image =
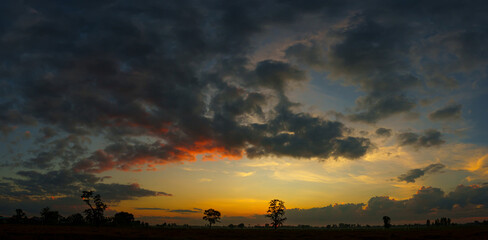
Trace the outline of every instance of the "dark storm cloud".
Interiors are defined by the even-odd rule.
[[[258,63],[256,67],[255,72],[257,79],[255,85],[266,87],[278,90],[283,91],[288,82],[297,81],[305,81],[306,77],[304,72],[286,63],[277,61],[267,60]]]
[[[383,128],[378,128],[375,132],[378,136],[385,137],[390,137],[392,132],[392,130],[391,129]]]
[[[383,118],[385,118],[395,114],[403,112],[407,112],[415,106],[414,102],[403,95],[398,95],[382,94],[375,96],[367,96],[363,98],[358,98],[356,102],[358,109],[361,109],[359,113],[353,114],[348,117],[353,121],[360,121],[370,123],[374,123]],[[366,111],[362,111],[363,108]]]
[[[4,177],[0,185],[0,192],[2,192],[2,198],[13,200],[40,200],[52,197],[74,197],[80,195],[82,191],[93,190],[102,196],[104,200],[111,202],[118,202],[124,200],[129,200],[141,197],[156,196],[171,196],[171,194],[153,191],[142,188],[136,183],[130,184],[110,184],[100,183],[100,178],[91,174],[83,173],[78,173],[68,170],[61,170],[42,173],[35,171],[20,171],[16,173],[20,178]]]
[[[283,100],[275,109],[277,116],[265,125],[254,124],[254,127],[260,135],[255,136],[256,143],[251,147],[246,150],[249,157],[258,157],[270,154],[278,156],[305,157],[309,158],[313,157],[317,157],[321,159],[326,159],[330,157],[344,157],[352,159],[358,158],[364,155],[371,146],[369,139],[357,137],[344,137],[344,134],[347,130],[343,124],[339,122],[326,120],[303,113],[297,115],[291,111],[291,104],[287,99]]]
[[[423,91],[426,86],[432,90],[443,89],[451,89],[461,86],[460,82],[472,77],[471,74],[482,70],[488,65],[488,52],[482,43],[488,40],[486,28],[482,23],[488,22],[488,17],[483,13],[487,10],[488,5],[474,2],[462,3],[455,1],[431,1],[427,3],[418,1],[401,2],[387,1],[380,1],[356,6],[348,5],[349,9],[356,12],[346,17],[348,22],[328,32],[327,36],[321,40],[314,38],[310,42],[294,44],[285,51],[287,58],[308,65],[314,69],[319,69],[328,73],[327,78],[342,81],[347,84],[359,87],[366,94],[357,99],[355,107],[349,116],[351,120],[369,123],[373,123],[397,114],[412,112],[417,105],[416,93]],[[452,18],[453,12],[458,18]]]
[[[264,60],[252,66],[248,53],[254,48],[250,44],[252,38],[266,29],[262,26],[290,24],[306,13],[329,14],[323,18],[334,21],[349,9],[343,2],[311,3],[283,2],[237,2],[217,1],[204,4],[192,1],[135,3],[131,1],[118,1],[111,3],[67,3],[59,4],[27,2],[5,4],[1,32],[1,83],[2,91],[9,93],[1,103],[0,126],[5,133],[20,124],[39,124],[42,128],[38,148],[24,158],[24,167],[50,169],[70,167],[79,173],[97,173],[115,168],[122,170],[142,170],[146,165],[161,164],[185,160],[194,160],[196,155],[205,154],[216,158],[271,155],[326,158],[331,157],[359,158],[366,153],[370,145],[369,139],[347,136],[343,123],[310,116],[306,113],[294,112],[286,97],[289,84],[306,81],[307,74],[295,65],[284,61]],[[89,141],[82,140],[92,138],[103,143],[99,150],[93,151]],[[66,141],[65,135],[71,136],[72,140]],[[311,126],[299,126],[310,122]]]
[[[416,133],[408,132],[402,133],[397,135],[397,137],[399,141],[399,145],[401,146],[405,146],[410,145],[416,147],[416,148],[437,146],[445,143],[445,142],[442,138],[442,134],[438,131],[433,129],[429,129],[424,131],[423,135],[420,135]]]
[[[38,141],[44,141],[49,139],[57,135],[57,133],[55,129],[48,127],[44,127],[39,129],[39,133],[43,134],[39,137]]]
[[[411,71],[411,65],[404,57],[409,50],[408,36],[412,30],[408,26],[397,23],[385,24],[372,19],[365,13],[353,19],[352,24],[331,34],[343,40],[327,48],[327,58],[316,55],[321,53],[315,43],[308,46],[301,43],[292,46],[285,51],[288,57],[294,59],[301,59],[305,63],[315,68],[322,65],[322,69],[331,73],[331,78],[341,79],[350,84],[359,86],[367,95],[356,99],[356,113],[349,115],[351,120],[372,123],[395,114],[412,110],[415,106],[415,100],[407,96],[406,91],[419,85],[420,81]],[[311,52],[317,52],[313,56]]]
[[[412,169],[408,171],[408,172],[397,177],[398,181],[404,181],[408,183],[410,182],[414,183],[416,179],[421,177],[427,174],[434,173],[435,173],[445,168],[445,165],[438,163],[436,164],[431,164],[428,166],[422,169]]]
[[[461,117],[461,111],[462,105],[458,104],[452,104],[447,106],[446,106],[435,111],[429,114],[429,119],[437,121],[441,120],[458,119]]]
[[[85,142],[90,140],[81,136],[73,135],[69,135],[63,138],[56,139],[48,143],[41,145],[40,144],[41,148],[33,152],[34,156],[26,160],[23,167],[38,169],[49,169],[56,163],[60,165],[64,166],[68,165],[70,161],[77,159],[80,155],[84,154],[87,149],[85,146]]]
[[[310,46],[302,43],[296,44],[290,47],[285,50],[285,57],[294,60],[299,63],[306,64],[314,68],[318,69],[322,69],[326,62],[325,58],[325,54],[322,48],[315,42],[311,42]]]

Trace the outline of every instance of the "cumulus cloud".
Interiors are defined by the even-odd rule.
[[[150,165],[197,160],[196,155],[203,155],[205,159],[238,159],[244,156],[252,158],[271,156],[326,159],[340,157],[354,159],[363,157],[373,146],[368,138],[350,136],[351,129],[340,121],[334,121],[298,110],[299,103],[290,101],[287,95],[291,85],[308,80],[307,65],[327,73],[327,80],[333,79],[358,88],[364,95],[356,99],[356,104],[347,115],[350,120],[373,123],[398,114],[412,112],[417,105],[415,93],[427,85],[448,85],[455,88],[457,77],[486,67],[488,55],[483,46],[488,38],[486,32],[480,31],[477,24],[487,22],[487,4],[463,4],[462,9],[457,2],[433,1],[422,4],[388,2],[371,3],[340,1],[320,1],[303,3],[298,1],[269,1],[264,2],[214,1],[209,3],[160,1],[142,4],[124,0],[98,4],[14,2],[3,4],[0,10],[0,63],[0,132],[7,134],[20,126],[39,127],[38,144],[11,165],[37,170],[71,169],[73,173],[88,176],[113,169],[128,171],[141,171]],[[252,45],[256,36],[276,26],[290,26],[309,15],[317,16],[320,25],[329,26],[322,39],[314,36],[312,41],[294,42],[284,49],[285,59],[256,59],[251,55],[256,46]],[[428,147],[444,144],[439,131],[429,130],[423,134],[405,133],[399,135],[400,145]],[[443,110],[432,116],[445,118],[450,110]],[[27,178],[35,178],[35,171],[23,171]],[[10,184],[23,184],[16,178],[10,180]],[[112,185],[116,188],[132,187]],[[175,10],[185,14],[174,14]]]
[[[429,119],[436,121],[442,120],[459,119],[461,116],[461,111],[462,105],[458,104],[453,104],[446,106],[435,111],[429,114]]]
[[[340,222],[349,223],[372,224],[378,225],[381,224],[381,217],[387,215],[391,217],[395,223],[418,221],[423,223],[427,219],[433,219],[443,217],[457,218],[474,217],[484,217],[488,212],[488,197],[488,186],[473,185],[469,186],[459,185],[452,192],[446,193],[439,188],[429,187],[422,187],[410,198],[403,200],[396,200],[386,196],[371,197],[367,203],[357,203],[335,204],[320,208],[300,209],[288,209],[286,213],[289,224],[304,224],[317,225],[336,224]]]
[[[416,133],[410,132],[401,133],[397,135],[398,140],[400,146],[406,146],[410,145],[415,147],[417,148],[426,147],[426,148],[440,145],[445,143],[445,142],[442,138],[442,134],[438,131],[433,129],[429,129],[424,131],[423,135],[420,135]]]
[[[392,130],[391,129],[383,128],[378,128],[375,132],[378,136],[385,137],[390,137],[392,132]]]
[[[408,171],[408,172],[397,177],[398,181],[404,181],[408,183],[414,183],[416,179],[417,179],[427,174],[435,173],[445,168],[445,165],[438,163],[434,164],[431,164],[428,166],[422,169],[412,169]]]
[[[328,12],[332,18],[347,10],[344,4],[334,3],[300,4],[293,2],[282,2],[270,5],[258,3],[228,3],[190,4],[186,2],[135,4],[130,1],[120,1],[114,4],[101,4],[95,8],[89,4],[42,4],[26,3],[6,4],[1,13],[7,20],[1,29],[3,47],[0,57],[9,63],[1,66],[5,92],[11,93],[0,106],[0,125],[4,132],[18,125],[43,124],[38,141],[43,143],[32,158],[23,158],[25,166],[40,169],[71,168],[78,172],[97,173],[113,169],[136,171],[144,170],[146,165],[195,160],[197,155],[202,154],[207,159],[240,158],[245,155],[252,157],[272,155],[301,158],[310,157],[325,159],[332,157],[359,158],[369,150],[369,139],[347,136],[346,127],[340,122],[327,120],[291,110],[295,105],[285,96],[291,84],[307,81],[307,73],[292,63],[267,59],[252,64],[249,58],[250,41],[254,35],[263,32],[266,24],[289,24],[302,14]],[[102,144],[95,152],[85,140],[94,138]],[[176,9],[187,14],[166,14]],[[311,127],[300,124],[312,123]],[[70,142],[65,145],[67,135]],[[53,42],[61,44],[54,47]],[[282,132],[294,132],[287,135]]]
[[[377,4],[368,4],[348,5],[348,9],[359,11],[344,18],[348,22],[343,22],[334,28],[329,29],[323,37],[317,37],[291,45],[285,51],[285,56],[290,59],[307,65],[314,69],[319,69],[328,73],[327,78],[358,87],[366,94],[356,99],[356,106],[348,116],[350,120],[370,123],[374,123],[400,113],[412,113],[417,105],[417,92],[425,90],[426,86],[430,88],[455,89],[472,73],[483,70],[488,63],[488,53],[480,44],[488,39],[486,32],[472,26],[488,20],[482,13],[487,8],[486,4],[465,4],[461,7],[454,2],[431,1],[421,6],[416,3],[400,4],[381,1]],[[434,119],[459,116],[458,105],[430,116]],[[461,16],[466,16],[465,20],[455,20],[450,17],[453,12]],[[441,31],[439,26],[443,26]]]

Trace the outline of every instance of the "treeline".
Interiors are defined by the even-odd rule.
[[[94,195],[93,191],[83,191],[81,198],[83,202],[85,202],[89,208],[80,213],[76,213],[66,217],[61,216],[58,211],[54,211],[47,207],[43,208],[40,212],[40,217],[36,216],[28,217],[22,209],[16,209],[14,215],[8,218],[4,218],[0,217],[0,223],[21,224],[33,224],[56,225],[74,225],[111,226],[123,226],[146,227],[150,225],[144,222],[135,220],[133,214],[126,212],[118,212],[112,217],[106,217],[104,213],[108,206],[102,201],[100,194]]]
[[[92,223],[94,222],[88,218],[80,213],[76,213],[65,217],[60,215],[58,211],[53,211],[48,207],[42,209],[39,216],[27,217],[22,209],[16,209],[14,215],[10,217],[0,217],[0,223],[7,224],[22,224],[45,225],[69,225],[73,226],[92,225],[97,225]],[[134,219],[134,215],[126,212],[120,212],[111,217],[104,217],[103,220],[98,223],[99,227],[100,225],[109,226],[124,226],[145,227],[149,227],[148,223],[142,222]]]
[[[104,214],[107,206],[102,200],[100,194],[94,195],[94,191],[83,191],[81,198],[84,203],[89,207],[81,213],[77,213],[64,217],[60,215],[58,211],[54,211],[47,207],[40,210],[40,217],[34,216],[28,218],[22,209],[16,209],[14,215],[10,217],[0,217],[0,223],[19,224],[67,225],[116,226],[149,227],[149,224],[144,222],[135,220],[133,214],[126,212],[118,212],[112,217],[106,217]],[[249,226],[248,228],[276,228],[279,226],[283,226],[283,222],[287,219],[284,215],[286,209],[282,200],[274,199],[270,201],[266,217],[271,219],[271,224]],[[425,224],[420,224],[396,225],[396,227],[446,226],[455,225],[450,218],[442,217],[432,221],[428,219]],[[209,223],[209,227],[217,222],[220,222],[221,213],[214,209],[205,210],[203,219]],[[336,229],[370,228],[371,226],[367,225],[339,223],[325,226],[319,228]],[[155,226],[162,228],[190,228],[189,224],[179,225],[175,223],[163,223]],[[389,228],[393,226],[390,222],[392,220],[387,216],[383,216],[384,228]],[[245,228],[244,222],[236,225],[230,224],[223,228]],[[288,228],[317,228],[309,225],[299,225],[297,226],[285,226]],[[488,225],[488,221],[487,221],[471,223],[478,225]]]

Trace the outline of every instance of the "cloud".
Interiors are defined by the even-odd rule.
[[[177,209],[175,210],[169,210],[169,212],[180,213],[184,214],[191,213],[196,213],[201,212],[200,210],[196,210],[182,209]]]
[[[342,223],[355,223],[380,225],[382,216],[386,215],[390,216],[395,223],[406,223],[414,221],[425,223],[425,219],[433,219],[443,217],[449,217],[453,219],[469,217],[484,217],[488,212],[487,206],[488,186],[471,185],[471,186],[458,185],[453,191],[446,194],[439,188],[427,187],[420,188],[414,195],[407,199],[403,200],[396,200],[386,196],[378,196],[370,198],[367,203],[355,203],[335,204],[319,208],[301,209],[287,209],[286,214],[288,218],[287,224],[300,224],[321,225]]]
[[[403,113],[412,113],[417,107],[416,95],[430,85],[455,87],[456,83],[475,71],[486,69],[488,55],[483,46],[488,38],[486,33],[473,26],[486,22],[486,4],[464,4],[462,8],[455,2],[431,1],[420,6],[414,3],[404,4],[388,2],[369,3],[340,1],[322,1],[303,3],[297,1],[252,3],[221,1],[209,3],[165,2],[141,4],[130,1],[118,1],[114,3],[86,4],[67,3],[62,5],[52,3],[40,4],[28,2],[4,4],[0,10],[0,30],[2,46],[0,53],[0,89],[2,97],[0,104],[0,129],[5,135],[21,125],[40,129],[39,141],[13,164],[25,168],[46,172],[55,169],[71,169],[76,174],[93,174],[115,169],[125,171],[142,171],[148,165],[195,161],[199,155],[206,159],[239,159],[245,156],[252,158],[275,156],[282,157],[326,159],[340,158],[357,159],[365,156],[373,146],[369,138],[350,136],[351,128],[340,121],[333,121],[301,110],[299,103],[292,102],[288,97],[292,85],[306,81],[309,75],[305,65],[326,72],[326,80],[334,80],[357,88],[363,93],[347,115],[350,120],[372,123]],[[310,36],[283,47],[285,59],[256,59],[252,55],[256,38],[277,26],[286,28],[298,23],[305,16],[317,17],[317,25],[328,27],[317,36]],[[407,133],[399,134],[400,146],[429,147],[444,144],[439,131],[429,130],[423,134]],[[176,8],[186,14],[172,14]]]
[[[169,193],[154,191],[142,188],[137,183],[129,184],[121,184],[113,183],[109,184],[101,183],[99,178],[94,175],[85,173],[78,173],[67,170],[59,170],[43,173],[32,171],[18,171],[17,174],[20,178],[4,177],[1,182],[0,186],[3,199],[7,199],[12,201],[39,200],[55,197],[74,197],[79,196],[82,191],[88,190],[92,190],[101,195],[104,200],[108,202],[119,202],[123,200],[132,200],[140,197],[157,196],[173,196]]]
[[[437,146],[445,143],[445,141],[441,139],[442,135],[439,131],[432,129],[427,129],[429,130],[425,130],[423,135],[420,135],[416,133],[408,132],[402,133],[397,135],[397,137],[399,141],[399,145],[401,146],[405,146],[410,145],[416,147],[416,148]]]
[[[250,171],[252,172],[236,172],[236,175],[242,177],[246,177],[254,175],[256,172],[254,171]]]
[[[325,58],[325,54],[322,47],[318,46],[317,42],[312,42],[308,45],[301,43],[296,44],[291,46],[285,50],[285,57],[294,60],[299,63],[306,64],[316,69],[322,69],[326,62]]]
[[[155,210],[160,211],[158,210],[165,211],[170,209],[160,208],[147,208],[143,207],[141,208],[133,208],[136,210]]]
[[[428,166],[422,169],[412,169],[408,171],[408,172],[397,177],[398,181],[404,181],[408,183],[414,183],[416,179],[421,177],[425,175],[426,174],[435,173],[445,168],[445,165],[438,163],[434,164],[431,164]]]
[[[359,158],[369,150],[369,139],[347,136],[344,124],[290,110],[296,105],[288,101],[286,94],[292,84],[307,81],[307,73],[290,62],[267,59],[251,64],[249,52],[252,37],[264,31],[265,24],[289,24],[302,14],[328,12],[328,20],[347,11],[346,5],[337,3],[297,4],[293,2],[270,4],[217,3],[207,4],[167,3],[135,4],[129,1],[121,1],[114,4],[101,4],[95,9],[92,5],[66,4],[62,9],[56,4],[41,5],[28,3],[6,4],[1,15],[9,19],[1,28],[3,49],[0,53],[0,58],[8,60],[8,65],[1,66],[2,76],[8,76],[1,90],[9,93],[1,105],[0,127],[5,132],[17,125],[32,125],[39,123],[41,135],[38,140],[47,146],[35,145],[36,156],[22,158],[24,166],[44,170],[70,167],[78,172],[97,173],[113,169],[128,171],[141,171],[146,165],[195,160],[197,155],[204,155],[205,159],[240,159],[245,155],[256,157],[273,155],[299,158],[314,157],[325,159],[332,157]],[[188,15],[166,14],[168,9],[178,9]],[[97,150],[85,139],[93,139],[99,143]],[[295,128],[294,135],[285,136],[281,133]],[[313,131],[319,131],[325,138],[321,140]],[[314,123],[311,127],[298,125],[302,123]],[[53,47],[52,42],[60,42],[61,46]],[[96,9],[106,9],[109,14]]]
[[[321,32],[311,37],[306,37],[298,43],[294,42],[285,51],[285,56],[295,63],[307,65],[315,70],[320,70],[327,73],[326,80],[335,80],[358,88],[365,94],[356,99],[356,107],[349,109],[349,120],[372,123],[403,113],[410,114],[417,108],[417,96],[425,91],[452,90],[459,87],[477,71],[482,71],[488,65],[488,53],[480,44],[488,39],[488,34],[476,28],[465,28],[471,23],[487,22],[488,20],[482,13],[487,8],[486,4],[466,4],[461,7],[455,2],[432,1],[422,6],[423,12],[418,12],[419,5],[415,3],[400,4],[381,1],[376,4],[347,4],[346,8],[355,13],[342,16],[341,23],[327,22],[330,28],[320,28]],[[456,107],[439,113],[442,119],[445,113],[458,115]],[[470,20],[455,20],[450,17],[453,12],[461,16],[466,16]],[[439,26],[443,26],[441,31]]]
[[[378,136],[385,137],[390,137],[392,132],[392,130],[391,129],[383,128],[378,128],[375,132]]]
[[[461,111],[462,105],[458,104],[450,104],[433,112],[429,114],[429,119],[436,121],[458,119],[461,117]]]

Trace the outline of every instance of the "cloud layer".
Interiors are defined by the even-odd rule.
[[[115,3],[79,4],[62,4],[8,3],[2,11],[9,21],[4,21],[0,32],[3,48],[0,53],[3,60],[1,81],[7,94],[1,106],[4,116],[0,123],[4,133],[20,124],[27,125],[41,124],[39,141],[43,144],[31,158],[24,158],[24,165],[34,168],[47,169],[70,166],[78,172],[97,173],[112,169],[129,170],[143,170],[146,165],[163,164],[185,160],[192,161],[200,154],[209,159],[254,157],[270,155],[326,159],[331,157],[360,158],[370,149],[369,139],[350,136],[344,124],[297,111],[286,95],[289,85],[306,81],[307,73],[291,63],[269,59],[250,65],[248,50],[252,36],[262,32],[265,24],[288,24],[298,15],[316,12],[317,8],[326,11],[327,3],[311,7],[306,4],[278,3],[279,8],[257,3],[212,3],[206,4],[182,2],[136,4],[130,1],[119,1]],[[104,147],[93,151],[88,141],[94,138],[102,140]],[[173,14],[175,9],[186,14]]]
[[[443,217],[449,217],[453,219],[461,218],[480,217],[485,217],[488,212],[488,194],[488,187],[475,185],[470,186],[458,185],[452,192],[446,193],[439,188],[429,187],[422,187],[410,198],[403,200],[396,200],[386,196],[371,197],[367,203],[357,203],[335,204],[320,208],[300,209],[289,209],[285,212],[288,219],[287,223],[293,225],[302,224],[321,225],[345,223],[382,225],[382,217],[386,215],[391,218],[393,224],[399,224],[415,222],[424,224],[426,219],[433,219]]]
[[[438,163],[436,164],[431,164],[428,166],[422,169],[412,169],[408,171],[408,172],[397,177],[398,181],[404,181],[408,183],[414,183],[416,179],[421,177],[427,174],[434,173],[435,173],[445,168],[445,165]]]
[[[101,195],[105,201],[116,203],[123,200],[132,200],[140,197],[155,196],[173,196],[164,192],[153,191],[142,188],[136,183],[131,184],[105,183],[101,182],[102,178],[97,177],[92,174],[82,173],[78,173],[67,170],[60,170],[58,171],[52,171],[45,173],[40,173],[36,171],[20,171],[16,174],[22,178],[3,177],[2,181],[0,185],[1,198],[5,200],[15,201],[36,200],[55,198],[74,198],[79,195],[84,191],[92,190]]]

